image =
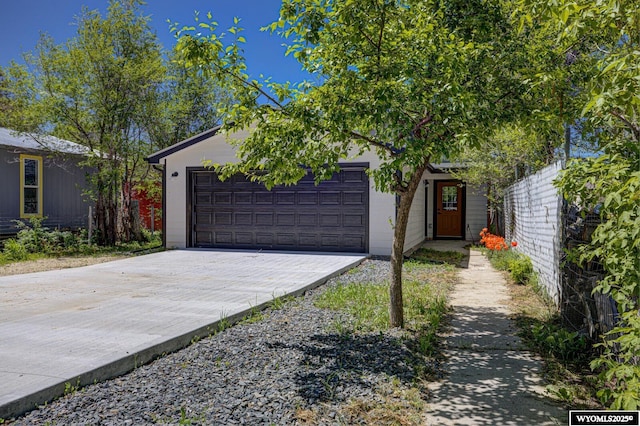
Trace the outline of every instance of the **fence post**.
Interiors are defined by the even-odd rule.
[[[154,234],[155,218],[155,211],[154,206],[150,206],[150,227],[152,236]]]
[[[88,221],[88,245],[91,245],[92,236],[93,228],[92,206],[89,206]]]

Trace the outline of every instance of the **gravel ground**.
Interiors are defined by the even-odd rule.
[[[412,366],[419,362],[403,343],[398,330],[372,334],[340,334],[336,332],[335,322],[348,323],[349,319],[339,313],[314,307],[313,300],[329,286],[339,281],[380,282],[388,277],[388,262],[383,260],[367,260],[358,268],[332,280],[302,297],[285,304],[282,309],[265,311],[263,320],[239,324],[209,338],[201,340],[180,351],[166,356],[121,377],[81,389],[31,412],[15,421],[14,425],[43,425],[95,424],[110,425],[182,424],[232,425],[239,424],[365,424],[369,421],[358,413],[394,398],[398,404],[406,403],[404,391],[410,392],[418,377]]]

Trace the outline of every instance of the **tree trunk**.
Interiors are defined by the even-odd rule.
[[[423,174],[429,161],[425,161],[425,163],[417,168],[406,188],[398,194],[396,217],[391,258],[390,297],[390,305],[389,310],[391,327],[404,327],[402,284],[402,275],[404,248],[407,227],[410,209],[416,192],[421,183]]]
[[[100,247],[106,245],[106,230],[107,226],[106,209],[104,197],[102,193],[98,191],[97,195],[96,206],[96,210],[95,214],[96,218],[97,243]]]

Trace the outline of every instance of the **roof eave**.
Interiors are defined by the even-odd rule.
[[[176,143],[168,147],[153,153],[144,159],[150,164],[160,164],[161,159],[184,149],[201,142],[215,135],[223,127],[219,125],[208,130],[182,141]]]

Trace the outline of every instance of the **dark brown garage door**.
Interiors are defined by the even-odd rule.
[[[250,182],[241,174],[224,181],[219,180],[214,172],[205,170],[190,170],[190,247],[322,251],[367,252],[368,224],[369,187],[364,165],[345,165],[331,180],[323,182],[316,186],[311,175],[306,176],[296,186],[276,186],[269,192],[264,186]]]

